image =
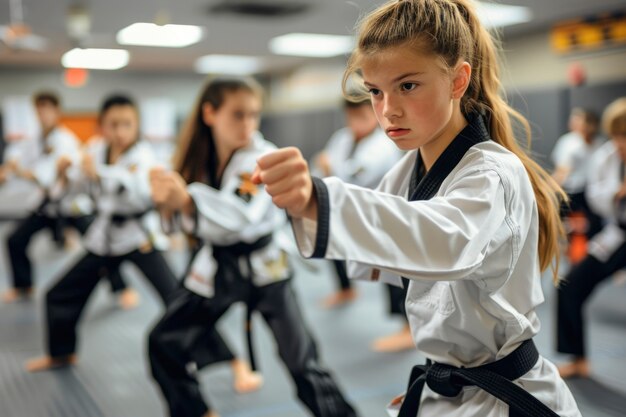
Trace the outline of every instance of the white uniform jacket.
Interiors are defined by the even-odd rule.
[[[383,280],[399,284],[401,276],[410,279],[406,304],[407,313],[414,341],[420,353],[433,361],[459,367],[475,367],[503,358],[539,331],[540,325],[535,308],[544,301],[540,280],[538,253],[538,214],[533,190],[524,167],[517,157],[492,140],[474,145],[445,179],[435,196],[431,200],[407,201],[408,189],[417,151],[411,151],[387,174],[376,191],[346,184],[335,178],[315,181],[318,203],[318,220],[294,220],[292,224],[299,247],[303,255],[349,260],[349,275],[355,278]],[[419,416],[463,416],[508,417],[508,406],[477,387],[465,387],[459,396],[452,398],[443,397],[424,387]],[[574,399],[552,364],[541,357],[534,367],[516,382],[561,416],[580,416]]]
[[[579,134],[575,132],[570,132],[560,137],[557,141],[551,156],[556,167],[568,168],[569,172],[562,185],[565,191],[571,194],[584,192],[590,168],[591,155],[599,148],[603,145],[604,141],[603,137],[595,137],[591,144],[586,143],[583,137]]]
[[[55,217],[60,214],[65,215],[71,214],[61,209],[65,196],[58,186],[57,169],[57,162],[61,156],[66,156],[75,161],[79,153],[79,145],[78,140],[74,134],[66,128],[60,126],[53,129],[44,140],[40,138],[28,138],[11,144],[6,152],[5,161],[15,161],[20,169],[32,171],[36,182],[27,185],[25,180],[11,176],[0,193],[7,197],[6,201],[2,203],[3,209],[6,204],[8,211],[12,211],[16,203],[22,211],[26,208],[31,211],[37,209],[47,195],[54,203],[43,206],[43,213],[50,216]],[[24,190],[31,191],[25,200],[20,200],[24,195]]]
[[[624,173],[624,163],[621,159],[613,142],[609,140],[593,155],[590,166],[586,195],[587,201],[591,208],[607,222],[601,232],[594,236],[588,246],[588,252],[602,262],[606,262],[609,258],[626,240],[625,231],[619,227],[619,223],[626,224],[626,206],[615,201],[615,195],[622,186]]]
[[[274,145],[267,141],[259,134],[255,134],[249,145],[235,152],[223,173],[221,186],[219,190],[202,183],[192,183],[187,187],[196,207],[196,218],[182,216],[182,230],[197,236],[204,244],[194,258],[184,283],[188,289],[207,298],[215,296],[215,275],[218,266],[213,256],[213,245],[228,246],[242,242],[250,244],[265,236],[274,234],[286,221],[285,213],[274,206],[270,196],[264,190],[263,186],[256,186],[250,180],[258,158],[268,152],[275,149]],[[250,256],[252,269],[251,273],[253,282],[257,286],[263,286],[291,277],[291,272],[285,251],[275,238],[270,244],[253,252]]]
[[[323,151],[328,155],[331,169],[330,176],[335,176],[348,183],[368,188],[375,188],[386,173],[401,159],[403,154],[393,143],[379,127],[356,144],[353,134],[349,128],[342,128],[333,134]]]
[[[89,195],[93,202],[93,211],[96,217],[84,236],[84,245],[87,250],[101,256],[117,256],[124,255],[138,249],[147,250],[153,247],[157,249],[165,249],[167,241],[161,233],[157,212],[150,211],[153,207],[148,176],[150,169],[158,165],[149,145],[140,141],[133,145],[113,164],[107,164],[108,145],[101,141],[89,145],[85,151],[93,156],[98,177],[96,181],[89,180],[78,166],[73,166],[68,174],[70,181],[68,198],[72,201],[74,211],[78,209],[82,214],[91,214],[87,203],[80,205],[83,207],[75,207],[85,194]],[[121,221],[125,216],[127,221]]]

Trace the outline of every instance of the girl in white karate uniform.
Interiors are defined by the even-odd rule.
[[[151,175],[153,199],[162,211],[173,213],[172,221],[201,242],[201,248],[194,258],[181,288],[175,294],[165,314],[149,335],[149,352],[152,375],[160,387],[171,417],[217,417],[216,411],[206,402],[201,393],[197,373],[207,363],[198,363],[198,349],[205,349],[207,336],[217,343],[216,322],[236,302],[246,302],[250,308],[261,314],[274,335],[279,356],[289,372],[301,401],[315,417],[356,417],[356,413],[346,401],[331,375],[321,364],[315,342],[305,323],[291,284],[292,272],[285,253],[275,234],[286,222],[286,214],[272,205],[270,196],[250,181],[257,159],[276,148],[257,131],[260,119],[261,89],[253,80],[237,78],[216,78],[206,85],[189,120],[188,128],[181,138],[176,166],[180,173],[154,170]]]
[[[252,181],[264,183],[275,204],[288,210],[299,247],[303,255],[348,260],[351,277],[400,282],[400,276],[409,280],[406,310],[417,349],[429,360],[426,365],[413,367],[407,394],[398,397],[389,405],[389,415],[402,417],[429,416],[580,416],[575,400],[553,365],[539,355],[531,339],[541,328],[535,309],[544,301],[540,281],[541,271],[550,266],[558,253],[562,227],[559,218],[559,197],[564,194],[548,175],[519,148],[513,135],[512,119],[528,124],[498,96],[498,67],[493,40],[480,23],[470,0],[394,0],[373,11],[362,23],[357,46],[349,63],[345,79],[357,74],[368,89],[380,124],[398,147],[411,152],[388,173],[377,190],[368,190],[333,179],[312,179],[298,149],[286,148],[260,158]]]

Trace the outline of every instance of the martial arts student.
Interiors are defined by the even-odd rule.
[[[351,417],[357,415],[344,398],[331,375],[319,362],[316,345],[304,321],[290,281],[292,273],[285,253],[273,237],[286,220],[284,213],[272,205],[269,195],[249,181],[258,158],[263,154],[276,148],[258,133],[261,105],[261,87],[251,80],[236,78],[216,78],[206,85],[189,119],[186,131],[179,141],[178,155],[173,165],[179,172],[153,171],[151,176],[153,199],[161,211],[171,213],[172,222],[202,242],[202,247],[191,264],[184,284],[175,295],[166,312],[149,336],[149,352],[152,375],[160,387],[171,417],[217,416],[216,411],[209,406],[201,394],[197,374],[202,365],[194,362],[194,352],[215,329],[216,323],[232,304],[245,301],[249,308],[261,313],[274,335],[280,357],[288,369],[296,386],[298,397],[313,415],[320,417]]]
[[[603,138],[598,134],[599,128],[599,118],[594,112],[581,108],[573,108],[569,120],[569,132],[559,138],[556,143],[551,155],[555,168],[552,176],[568,195],[569,199],[569,207],[568,212],[582,212],[586,221],[582,228],[582,232],[590,239],[602,229],[602,219],[590,209],[585,197],[585,191],[591,156],[604,142]]]
[[[252,181],[264,183],[275,204],[289,212],[299,248],[305,256],[349,260],[349,276],[378,280],[409,281],[406,307],[416,347],[429,361],[413,368],[407,393],[393,400],[388,410],[390,416],[562,416],[581,416],[575,401],[554,365],[539,355],[532,339],[541,328],[535,308],[544,301],[540,280],[541,272],[553,263],[563,231],[559,216],[559,196],[564,194],[551,177],[526,155],[513,138],[512,120],[528,125],[498,94],[498,64],[493,39],[480,22],[471,0],[392,0],[365,17],[345,77],[357,82],[361,76],[382,127],[399,148],[411,152],[387,174],[375,192],[333,179],[312,179],[298,149],[284,148],[260,158]]]
[[[7,244],[13,275],[13,287],[3,294],[4,302],[12,302],[24,297],[29,297],[33,294],[32,267],[27,252],[30,241],[35,234],[46,228],[50,229],[57,240],[61,240],[64,226],[69,225],[84,233],[91,219],[85,216],[74,216],[69,209],[66,196],[59,187],[59,182],[63,180],[67,170],[79,153],[78,140],[74,134],[60,124],[61,111],[59,98],[55,94],[48,92],[35,94],[34,101],[37,115],[41,128],[41,137],[33,140],[26,139],[16,147],[17,151],[8,155],[9,160],[7,164],[12,174],[22,179],[34,182],[41,188],[44,194],[43,200],[36,211],[22,221],[8,238]],[[136,302],[136,293],[131,289],[127,288],[118,271],[112,271],[107,276],[111,284],[112,291],[118,295],[118,301],[123,308],[133,307]]]
[[[336,176],[346,182],[369,188],[376,187],[386,172],[402,157],[402,153],[387,139],[385,133],[380,129],[369,100],[358,102],[344,101],[344,112],[347,126],[334,133],[325,147],[314,159],[313,169],[316,174],[322,177]],[[324,306],[330,308],[352,301],[356,296],[356,291],[352,286],[345,270],[345,263],[337,260],[334,264],[338,281],[339,289],[323,301]]]
[[[133,262],[142,272],[165,304],[177,286],[177,281],[161,253],[155,248],[152,236],[157,234],[159,230],[151,230],[145,216],[155,215],[150,195],[148,171],[155,166],[155,160],[149,147],[139,140],[139,114],[134,102],[124,96],[111,96],[103,102],[99,117],[99,126],[106,142],[97,143],[84,154],[79,165],[68,168],[67,181],[75,186],[79,182],[85,185],[95,203],[96,217],[86,231],[83,241],[87,253],[61,278],[48,290],[45,300],[47,346],[46,356],[29,361],[25,367],[30,371],[39,371],[76,363],[77,324],[89,297],[102,277],[125,261]]]
[[[608,106],[604,112],[602,122],[605,133],[612,139],[600,148],[594,155],[590,165],[587,189],[587,200],[592,209],[603,217],[606,221],[604,228],[589,242],[587,257],[570,271],[563,280],[558,289],[557,351],[573,355],[573,360],[558,367],[562,377],[588,377],[590,372],[585,343],[583,308],[588,298],[599,284],[614,273],[626,266],[626,98],[620,98]]]

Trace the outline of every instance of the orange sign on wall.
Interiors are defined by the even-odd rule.
[[[563,53],[577,52],[609,47],[623,46],[626,45],[626,14],[622,12],[620,13],[606,14],[572,21],[564,22],[555,26],[552,31],[551,35],[552,45],[555,51]]]
[[[61,124],[68,128],[77,135],[80,140],[84,143],[90,138],[94,136],[97,132],[98,121],[98,117],[96,113],[82,113],[78,114],[64,114],[61,119]]]

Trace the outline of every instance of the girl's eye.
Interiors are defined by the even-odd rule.
[[[380,94],[380,90],[379,89],[371,88],[370,90],[369,88],[369,93],[374,96],[376,96]]]
[[[402,83],[401,86],[402,91],[410,91],[416,88],[418,84],[414,83]]]

